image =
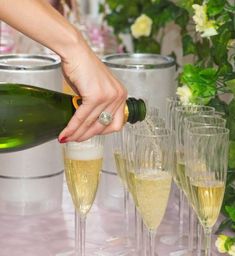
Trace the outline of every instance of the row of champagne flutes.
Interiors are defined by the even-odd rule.
[[[159,173],[160,163],[159,155],[154,155],[152,160],[148,158],[142,160],[137,164],[137,160],[136,156],[143,154],[139,149],[146,151],[146,153],[153,154],[153,150],[155,146],[151,148],[149,142],[153,139],[166,138],[160,142],[162,147],[170,144],[171,139],[170,134],[165,134],[165,130],[157,135],[150,135],[148,131],[145,134],[145,129],[149,129],[147,122],[144,126],[135,127],[127,124],[125,128],[114,136],[117,140],[114,141],[113,145],[122,145],[117,147],[121,151],[114,151],[118,171],[125,188],[127,188],[131,194],[136,205],[141,205],[143,210],[146,204],[150,210],[144,211],[146,216],[147,226],[151,232],[150,233],[151,246],[148,252],[154,255],[151,251],[153,248],[153,235],[156,227],[159,223],[164,213],[165,206],[158,215],[158,219],[154,218],[156,211],[154,198],[148,198],[149,190],[154,189],[151,194],[159,193],[160,189],[156,186],[152,186],[150,177],[154,177],[154,175],[160,175],[153,172],[157,165]],[[75,243],[74,250],[59,255],[85,256],[86,226],[86,217],[90,210],[95,199],[100,177],[103,156],[104,136],[97,136],[84,142],[77,143],[73,142],[66,143],[63,148],[64,154],[65,173],[68,189],[72,199],[75,209]],[[165,192],[163,201],[166,207],[166,201],[170,188],[170,176],[166,173],[165,176],[157,178],[155,182],[161,182],[162,179],[167,181],[165,185],[167,188]],[[135,185],[142,189],[141,195],[142,199],[139,194],[135,194],[136,190]],[[153,119],[157,122],[165,123],[161,119],[155,118],[156,110],[154,111]],[[161,169],[168,172],[171,168],[167,166]],[[134,130],[142,131],[138,133],[133,133]],[[151,203],[144,199],[153,200]],[[166,161],[170,165],[170,159]],[[136,249],[132,252],[136,255]],[[145,255],[141,251],[139,255]],[[135,170],[139,170],[137,175]],[[138,137],[136,141],[135,135]],[[159,149],[155,147],[155,151]],[[101,251],[98,255],[102,255]],[[133,143],[138,141],[138,144]],[[128,144],[130,147],[126,148]],[[128,151],[130,154],[126,155]]]
[[[176,143],[176,164],[173,177],[176,184],[180,191],[179,232],[179,238],[182,239],[185,233],[183,231],[183,220],[184,200],[186,197],[189,208],[188,217],[189,222],[188,227],[189,227],[187,235],[188,241],[187,249],[184,255],[211,255],[211,247],[210,242],[212,229],[218,217],[223,199],[226,179],[228,154],[228,143],[229,131],[225,128],[226,120],[222,118],[220,113],[216,113],[214,108],[205,106],[195,105],[187,105],[181,106],[181,104],[176,98],[167,100],[168,111],[167,122],[170,128],[175,131]],[[201,234],[195,231],[195,224],[194,213],[196,214],[199,221],[197,226],[199,231],[202,225],[205,235],[205,246],[201,245]]]
[[[178,106],[171,113],[174,129],[164,128],[164,122],[150,111],[150,118],[141,124],[135,125],[127,125],[115,135],[116,139],[114,146],[120,144],[119,151],[114,151],[117,161],[117,166],[121,166],[120,176],[131,196],[138,213],[146,227],[147,233],[141,233],[137,226],[136,233],[136,241],[134,255],[155,255],[155,239],[156,231],[163,218],[169,198],[172,177],[180,189],[186,196],[190,205],[196,213],[205,232],[207,244],[205,255],[210,256],[210,238],[211,230],[218,216],[223,198],[227,167],[228,130],[224,127],[225,121],[218,122],[223,118],[215,116],[213,108],[208,108],[201,106]],[[64,147],[65,170],[68,187],[76,210],[75,219],[75,251],[71,254],[85,256],[85,223],[86,217],[94,201],[99,181],[103,152],[103,137],[99,136],[82,143],[67,143]],[[198,125],[192,125],[196,120],[189,120],[197,117],[202,118]],[[146,242],[141,246],[137,246],[141,240]],[[211,118],[213,119],[212,123],[204,122]]]

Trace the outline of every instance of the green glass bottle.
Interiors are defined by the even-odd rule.
[[[17,151],[35,146],[51,140],[57,138],[62,129],[65,127],[78,106],[82,104],[82,100],[78,96],[74,96],[42,88],[22,84],[2,83],[0,85],[0,153]],[[144,101],[140,99],[128,98],[126,103],[125,112],[125,121],[132,123],[144,120],[146,115],[146,107]]]

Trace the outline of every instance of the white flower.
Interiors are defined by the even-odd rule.
[[[216,29],[216,25],[214,20],[208,20],[207,13],[207,7],[204,3],[204,5],[193,4],[192,6],[195,12],[195,14],[193,17],[193,19],[196,25],[196,31],[202,33],[201,36],[204,37],[208,37],[213,36],[218,34],[217,30]]]
[[[152,26],[152,19],[147,16],[148,15],[143,14],[137,18],[134,23],[134,24],[131,25],[131,32],[134,38],[138,38],[142,36],[149,36],[151,32]]]
[[[181,104],[186,104],[190,103],[190,98],[192,97],[192,93],[189,87],[185,85],[181,86],[183,87],[178,87],[176,93],[179,97],[180,101],[183,103]]]
[[[229,249],[228,253],[230,254],[228,255],[235,256],[235,245],[232,245]]]
[[[215,243],[215,244],[217,248],[220,253],[226,253],[227,251],[225,248],[225,243],[228,238],[228,236],[224,235],[219,235]]]

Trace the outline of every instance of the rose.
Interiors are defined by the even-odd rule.
[[[227,251],[225,247],[225,242],[227,241],[228,237],[229,236],[223,235],[219,235],[216,240],[215,244],[217,248],[220,253],[226,253]]]
[[[148,15],[142,14],[135,20],[134,24],[131,25],[131,32],[134,38],[138,38],[142,36],[144,36],[148,37],[150,35],[152,26],[152,19],[147,16]]]
[[[181,86],[183,87],[178,87],[176,93],[178,96],[183,105],[185,104],[185,105],[190,103],[191,102],[192,92],[188,86],[186,85]]]
[[[195,15],[192,17],[196,25],[196,31],[202,33],[201,36],[204,37],[208,37],[213,36],[218,34],[217,30],[215,29],[217,28],[216,23],[214,20],[209,20],[207,16],[207,8],[206,4],[202,5],[194,4],[192,6],[195,12]]]
[[[232,245],[229,250],[228,252],[230,254],[228,255],[235,256],[235,245]]]

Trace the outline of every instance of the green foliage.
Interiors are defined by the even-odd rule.
[[[220,224],[219,232],[228,226],[235,231],[235,189],[231,184],[235,183],[235,100],[233,99],[227,103],[221,100],[221,94],[228,92],[235,96],[235,72],[233,67],[234,63],[235,49],[235,6],[234,2],[227,0],[176,0],[172,1],[168,0],[132,0],[131,3],[127,0],[104,0],[99,9],[103,16],[104,21],[113,28],[113,31],[119,40],[122,33],[126,33],[130,35],[133,41],[133,47],[135,52],[161,53],[163,39],[167,31],[167,26],[172,23],[176,24],[180,30],[183,56],[191,55],[193,59],[192,63],[184,65],[179,76],[179,86],[187,86],[192,93],[191,102],[207,104],[215,107],[217,111],[222,112],[227,121],[227,126],[230,130],[229,169],[226,191],[223,204],[222,211],[226,217],[225,221]],[[144,35],[136,38],[132,35],[131,27],[142,14],[146,15],[152,20],[151,32],[149,36]],[[195,18],[196,13],[195,9],[195,5],[206,6],[205,13],[201,13],[201,16],[206,15],[203,26],[197,26]]]
[[[164,28],[170,23],[174,22],[185,30],[189,20],[188,14],[186,10],[176,5],[174,2],[166,0],[132,0],[131,5],[128,0],[105,0],[104,3],[99,5],[99,10],[103,15],[103,20],[112,28],[114,33],[119,40],[122,33],[131,35],[133,41],[134,51],[136,52],[161,53],[161,47],[162,39],[165,33]],[[131,33],[131,26],[135,21],[141,14],[147,15],[153,22],[152,26],[151,35],[146,38],[143,35],[139,38],[134,38]],[[147,47],[143,47],[145,43]]]

